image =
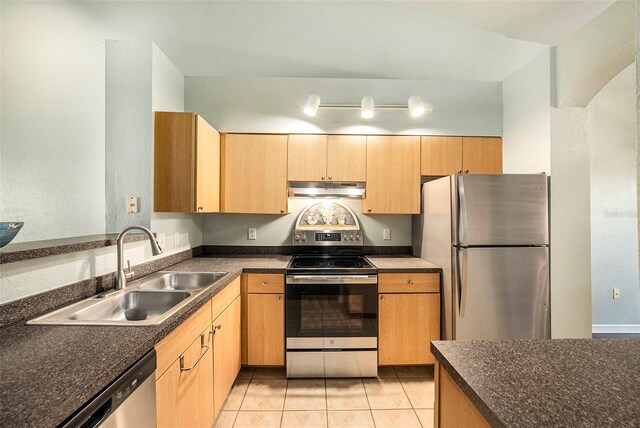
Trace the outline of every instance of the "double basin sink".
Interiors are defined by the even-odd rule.
[[[210,286],[227,274],[227,272],[172,272],[164,271],[152,274],[139,280],[133,281],[124,289],[104,293],[78,302],[29,321],[28,324],[68,325],[110,325],[143,326],[160,324],[196,298]]]

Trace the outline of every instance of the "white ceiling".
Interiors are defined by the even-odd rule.
[[[58,14],[87,29],[87,33],[98,39],[153,40],[185,76],[424,79],[429,80],[501,81],[528,63],[547,48],[546,43],[555,44],[602,11],[612,1],[468,1],[150,1],[2,2],[2,19],[5,24],[19,15],[22,29]],[[49,38],[58,38],[53,32]]]
[[[428,1],[396,2],[403,7],[438,15],[502,34],[508,37],[550,45],[557,45],[601,13],[615,2],[615,0],[541,0],[537,1],[525,0],[504,0],[500,1],[466,0],[458,1]]]
[[[146,39],[154,41],[186,76],[355,78],[428,79],[442,80],[501,81],[523,66],[544,49],[545,45],[508,38],[500,34],[402,5],[382,1],[346,2],[307,1],[221,2],[179,2],[70,2],[65,5],[77,16],[85,16],[92,26],[102,26],[113,39]]]

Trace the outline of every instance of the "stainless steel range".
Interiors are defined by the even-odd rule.
[[[377,295],[377,270],[363,257],[363,234],[356,216],[349,208],[334,202],[309,205],[298,217],[293,234],[293,243],[296,253],[287,268],[285,299],[286,327],[287,377],[377,377],[378,308]]]

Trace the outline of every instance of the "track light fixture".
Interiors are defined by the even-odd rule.
[[[369,96],[366,96],[362,98],[361,105],[361,117],[367,119],[372,118],[374,115],[374,110],[375,106],[373,97]]]
[[[432,113],[435,107],[430,103],[424,103],[419,96],[411,96],[406,105],[375,105],[374,100],[372,96],[367,96],[363,97],[360,104],[321,104],[320,96],[316,94],[310,95],[304,108],[305,114],[312,117],[316,116],[318,109],[359,109],[361,112],[361,117],[365,119],[369,119],[373,117],[376,110],[408,110],[412,117],[418,117],[423,115]]]
[[[318,94],[313,94],[311,95],[310,95],[305,106],[304,111],[308,116],[315,117],[317,113],[321,100]]]

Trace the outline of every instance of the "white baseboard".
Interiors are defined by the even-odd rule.
[[[640,324],[592,324],[592,333],[640,333]]]

